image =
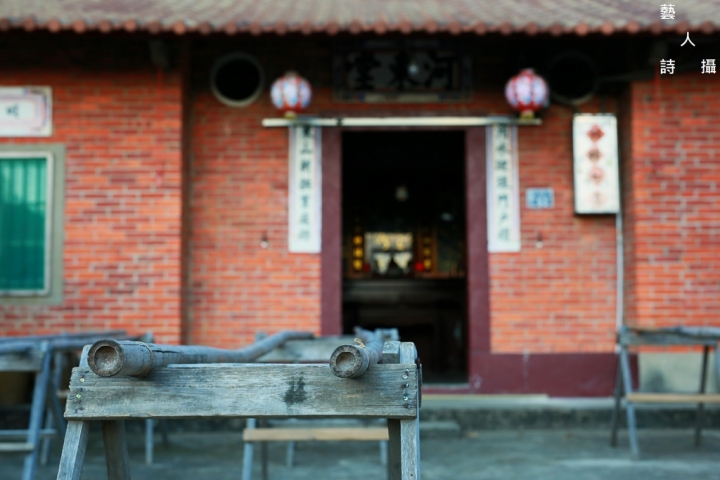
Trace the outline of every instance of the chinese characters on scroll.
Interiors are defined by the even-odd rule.
[[[289,229],[288,250],[293,253],[319,253],[321,246],[321,183],[320,152],[320,128],[308,126],[289,127],[290,140],[289,191]]]

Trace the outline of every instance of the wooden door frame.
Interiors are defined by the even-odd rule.
[[[486,127],[455,128],[409,127],[364,129],[376,131],[418,131],[459,130],[465,132],[466,241],[467,249],[467,318],[468,376],[473,389],[473,378],[480,378],[480,358],[490,353],[489,256],[487,245],[486,160]],[[342,134],[346,129],[339,127],[328,127],[322,129],[322,239],[321,262],[321,331],[323,335],[339,335],[342,328]]]

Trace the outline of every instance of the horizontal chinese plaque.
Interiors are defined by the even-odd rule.
[[[601,214],[618,213],[620,208],[620,201],[617,123],[615,115],[606,114],[580,114],[573,117],[574,193],[575,212],[579,214]]]
[[[471,65],[470,56],[460,48],[434,41],[397,42],[387,41],[369,41],[350,45],[346,45],[336,50],[333,61],[333,84],[336,100],[367,102],[396,102],[400,103],[457,101],[469,99],[471,90]]]
[[[50,136],[52,132],[52,112],[51,87],[9,87],[0,88],[0,137],[37,137]]]

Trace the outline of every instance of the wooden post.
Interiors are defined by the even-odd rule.
[[[622,372],[619,359],[619,352],[617,356],[616,375],[616,381],[613,395],[614,397],[614,405],[611,420],[611,434],[610,445],[614,447],[617,446],[617,435],[619,419],[619,414],[621,406],[621,399],[623,395],[623,385]]]
[[[80,480],[87,446],[90,427],[90,422],[76,420],[68,422],[57,478],[57,480]]]
[[[706,380],[709,351],[709,345],[704,345],[703,350],[700,385],[699,390],[699,394],[704,394],[706,389]],[[701,443],[701,434],[704,415],[704,403],[698,403],[697,407],[695,437],[694,439],[696,447],[699,447]]]
[[[639,456],[639,448],[637,439],[636,422],[635,407],[633,403],[626,400],[626,408],[627,424],[631,451],[633,458],[638,460]],[[623,389],[626,396],[632,393],[632,380],[627,347],[626,345],[621,345],[619,356],[623,380]]]
[[[251,480],[252,472],[252,465],[254,449],[254,445],[252,442],[244,441],[243,458],[241,477],[241,480]],[[248,418],[246,421],[246,429],[255,429],[257,425],[257,420],[254,418]]]
[[[114,420],[112,421],[102,421],[102,432],[105,451],[108,480],[131,480],[130,474],[129,461],[126,442],[125,425],[123,420]]]
[[[419,436],[419,408],[415,419],[402,420],[388,419],[389,440],[388,445],[388,480],[420,480],[420,464],[419,457],[420,453]],[[405,342],[400,344],[399,363],[412,365],[408,368],[416,368],[415,363],[417,353],[413,343]],[[388,351],[387,354],[389,358],[393,353]],[[413,401],[418,402],[419,394]]]
[[[57,480],[80,480],[87,446],[90,427],[90,422],[86,420],[72,420],[68,422],[58,471]],[[80,359],[80,367],[88,367],[87,356],[90,346],[84,346]]]
[[[40,444],[40,433],[45,412],[46,398],[50,376],[50,365],[52,357],[47,340],[43,342],[40,348],[42,355],[41,371],[36,372],[27,439],[27,444],[32,445],[32,449],[25,458],[22,478],[25,480],[33,480],[38,459]]]

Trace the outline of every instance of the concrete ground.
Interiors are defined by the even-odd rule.
[[[622,430],[618,449],[608,446],[609,429],[582,429],[468,431],[448,437],[446,433],[421,439],[422,480],[544,479],[551,480],[665,480],[720,479],[720,430],[707,430],[702,447],[694,448],[692,429],[646,429],[639,432],[642,460],[632,461],[628,450],[626,432]],[[164,480],[191,479],[238,480],[242,461],[242,445],[240,432],[171,432],[169,446],[163,446],[159,439],[155,452],[155,463],[151,466],[144,465],[143,435],[133,433],[127,436],[134,480]],[[379,463],[378,443],[312,442],[299,444],[296,454],[296,467],[285,467],[285,444],[272,444],[269,450],[270,478],[274,480],[362,480],[384,478],[384,469]],[[100,432],[92,432],[83,477],[92,480],[106,478]],[[0,480],[21,479],[22,456],[15,454],[0,454]],[[36,480],[48,480],[56,478],[59,449],[56,441],[50,465],[39,468]],[[260,478],[259,452],[256,451],[254,478]]]

